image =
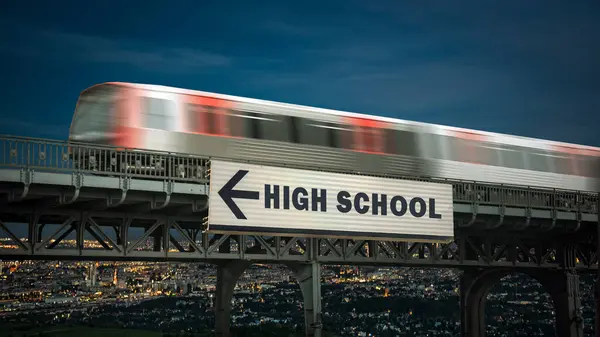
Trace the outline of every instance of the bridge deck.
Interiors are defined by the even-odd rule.
[[[0,137],[0,227],[7,235],[0,250],[1,258],[124,260],[158,260],[212,261],[222,259],[250,259],[258,261],[319,261],[323,263],[429,265],[453,267],[464,266],[558,267],[557,256],[566,242],[577,243],[578,269],[596,269],[595,239],[598,217],[598,195],[573,191],[545,190],[514,186],[497,186],[476,182],[442,181],[453,185],[456,236],[452,243],[400,242],[336,238],[276,237],[261,235],[214,235],[202,232],[207,210],[210,159],[182,154],[175,154],[18,138]]]

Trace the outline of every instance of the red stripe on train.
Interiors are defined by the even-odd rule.
[[[353,151],[380,155],[385,154],[385,134],[383,130],[385,129],[387,124],[383,122],[367,118],[349,117],[344,117],[343,120],[345,124],[353,126],[352,139],[352,144],[350,144]]]
[[[184,118],[187,118],[187,114],[193,113],[198,114],[197,123],[191,126],[191,133],[224,137],[233,138],[241,138],[234,135],[241,134],[238,129],[242,126],[231,123],[238,120],[229,118],[231,109],[234,107],[234,103],[230,101],[211,97],[191,95],[182,95],[183,102],[196,105],[195,111],[184,108]],[[210,130],[209,125],[209,116],[212,117],[215,124],[214,130]]]
[[[600,150],[586,149],[569,147],[567,146],[555,145],[551,145],[551,148],[553,151],[567,153],[577,155],[587,156],[600,157]]]

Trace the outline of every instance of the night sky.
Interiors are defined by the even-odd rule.
[[[166,85],[320,107],[591,145],[600,146],[600,1],[386,1],[198,1],[59,1],[4,1],[0,7],[0,62],[2,110],[0,117],[0,133],[60,139],[65,139],[79,92],[91,85],[107,81],[123,81]]]

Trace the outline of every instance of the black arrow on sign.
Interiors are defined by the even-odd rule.
[[[219,190],[218,194],[236,217],[238,219],[247,219],[243,212],[240,209],[233,199],[240,199],[259,200],[259,192],[254,191],[234,190],[233,188],[248,174],[249,170],[238,170],[238,172]]]

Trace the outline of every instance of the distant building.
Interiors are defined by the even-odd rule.
[[[78,298],[74,297],[54,296],[52,297],[47,298],[43,301],[46,303],[56,304],[69,303],[76,302]]]

